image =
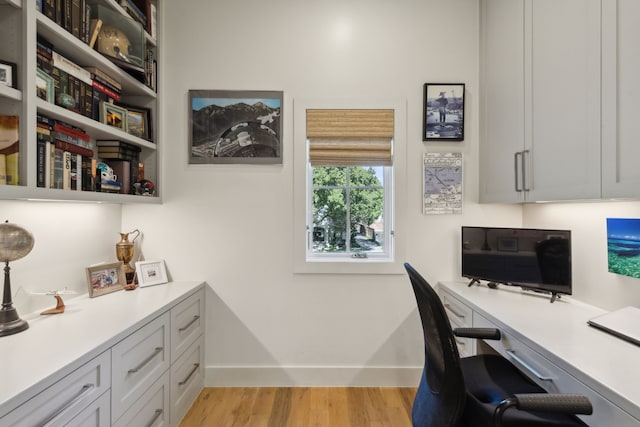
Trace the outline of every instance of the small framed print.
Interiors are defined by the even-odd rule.
[[[123,289],[126,284],[126,278],[124,270],[124,265],[121,261],[116,263],[104,264],[88,267],[86,270],[87,278],[89,289],[89,296],[92,298]]]
[[[163,260],[156,260],[152,261],[139,261],[135,263],[135,268],[139,286],[142,287],[167,283],[168,281],[165,265]]]
[[[135,107],[134,106],[122,105],[127,111],[127,132],[130,134],[141,138],[150,141],[152,140],[151,125],[151,110],[147,108]]]
[[[107,125],[115,127],[127,132],[127,109],[107,102],[100,102],[100,114],[101,122]]]
[[[50,76],[40,69],[37,69],[36,82],[36,92],[38,97],[47,101],[47,102],[54,103],[55,98],[54,89],[54,79]]]
[[[424,94],[423,141],[464,141],[464,98],[465,84],[458,84],[426,83],[424,86]]]
[[[18,87],[17,86],[17,65],[14,63],[0,60],[0,84],[14,88]]]

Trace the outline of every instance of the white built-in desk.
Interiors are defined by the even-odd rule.
[[[640,427],[640,347],[587,325],[587,320],[606,311],[565,296],[551,304],[549,296],[503,286],[493,290],[481,284],[468,287],[466,282],[440,282],[438,286],[438,292],[445,302],[445,307],[453,324],[471,324],[477,327],[498,327],[503,334],[502,341],[485,342],[509,359],[535,381],[550,392],[581,393],[588,396],[594,406],[594,415],[582,418],[591,426]]]
[[[204,375],[204,282],[171,282],[165,284],[112,293],[91,299],[85,296],[65,300],[66,308],[64,314],[30,317],[27,331],[0,338],[0,427],[63,426],[103,426],[137,425],[176,426],[202,387]]]

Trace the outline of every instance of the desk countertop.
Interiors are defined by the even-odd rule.
[[[495,290],[482,286],[467,287],[467,283],[453,282],[446,282],[440,284],[458,296],[476,311],[511,331],[521,340],[561,368],[636,418],[640,420],[640,370],[637,365],[640,360],[640,347],[597,329],[587,325],[587,321],[596,316],[606,313],[606,311],[565,296],[551,304],[549,296],[513,288],[501,286]]]
[[[178,302],[190,295],[203,286],[203,282],[171,282],[166,284],[141,288],[131,291],[119,291],[91,299],[87,296],[65,299],[66,310],[63,314],[40,316],[29,319],[29,330],[0,338],[0,413],[1,417],[22,403],[105,350]]]

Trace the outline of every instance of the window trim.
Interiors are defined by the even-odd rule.
[[[406,244],[404,237],[408,235],[405,229],[407,200],[406,187],[406,100],[400,99],[366,100],[342,100],[294,99],[294,138],[293,142],[294,200],[293,242],[292,249],[294,273],[347,274],[405,274],[402,265],[404,261]],[[375,257],[364,258],[334,257],[307,259],[308,236],[307,227],[308,221],[307,214],[308,198],[311,193],[307,188],[310,184],[308,162],[308,148],[306,132],[306,109],[393,109],[395,115],[394,122],[393,153],[392,199],[387,205],[387,209],[392,209],[393,237],[391,258],[382,259]]]

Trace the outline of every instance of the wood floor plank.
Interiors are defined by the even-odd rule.
[[[182,421],[179,427],[369,427],[411,427],[411,408],[416,388],[394,388],[364,387],[360,388],[318,387],[275,388],[271,387],[255,388],[204,388]]]

